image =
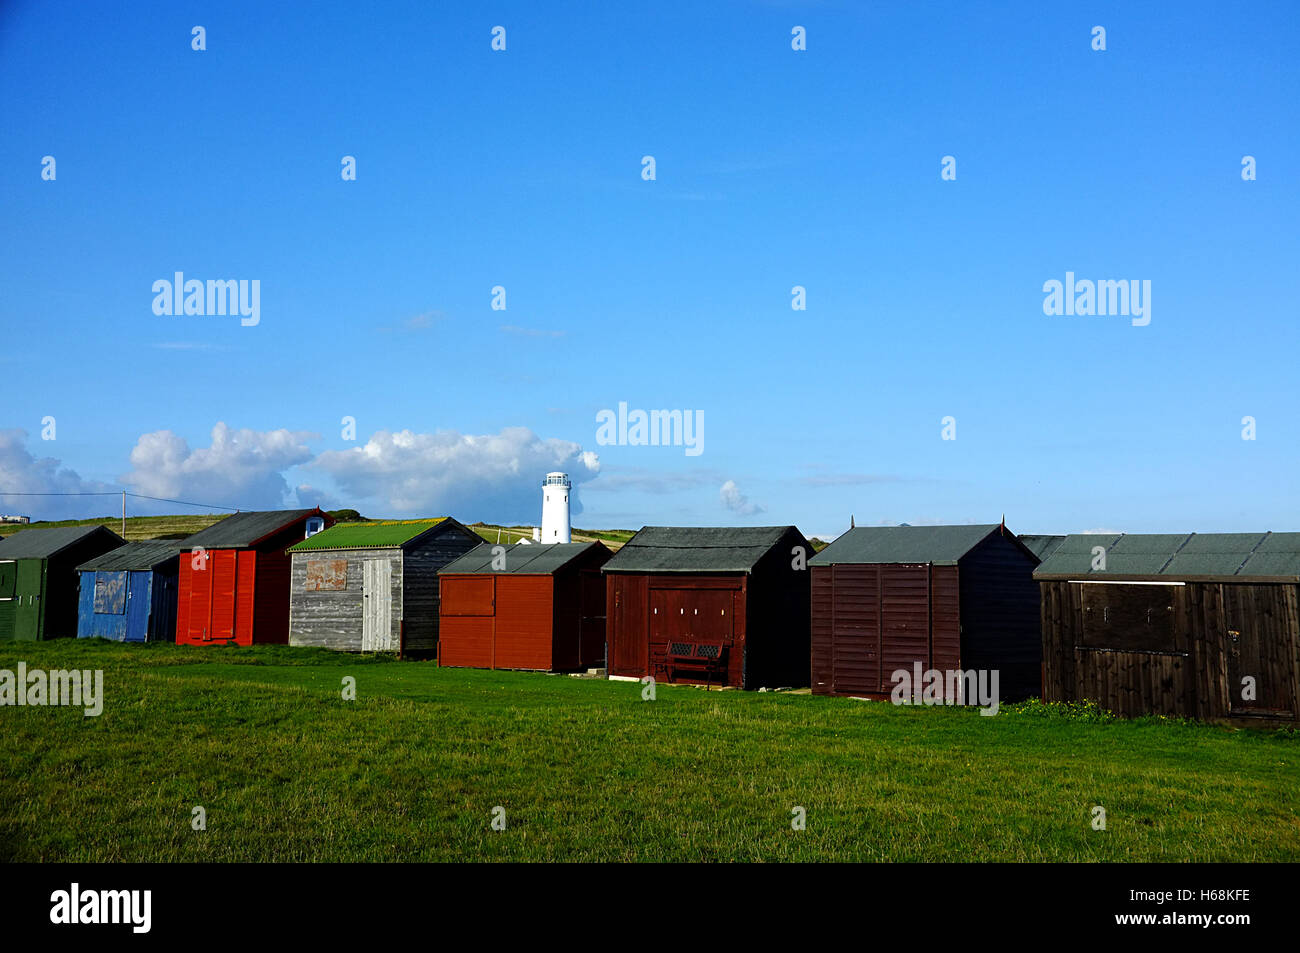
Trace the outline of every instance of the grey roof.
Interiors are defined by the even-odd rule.
[[[954,565],[984,539],[1001,528],[999,524],[978,524],[973,525],[856,527],[845,532],[809,561],[809,565],[927,563],[938,565]],[[1008,538],[1015,539],[1015,535],[1007,531]]]
[[[76,567],[78,571],[104,571],[151,570],[177,557],[181,549],[181,541],[173,540],[162,541],[156,540],[131,542],[82,563]]]
[[[1252,579],[1267,581],[1300,581],[1300,533],[1245,533],[1193,534],[1082,534],[1069,536],[1035,571],[1034,578],[1155,579],[1188,580],[1220,578]],[[1093,570],[1093,549],[1099,546],[1105,550],[1105,570]]]
[[[307,509],[239,512],[231,515],[181,541],[181,548],[201,547],[207,549],[233,549],[248,548],[263,538],[301,519],[318,513],[317,508]]]
[[[601,542],[580,543],[526,544],[519,543],[505,546],[505,569],[494,569],[492,565],[494,548],[499,545],[485,542],[444,566],[438,574],[552,574],[594,548],[605,548]]]
[[[48,558],[94,535],[103,534],[122,542],[121,538],[101,524],[87,526],[75,526],[25,530],[0,541],[0,559]]]
[[[1066,535],[1050,535],[1020,534],[1018,538],[1031,552],[1041,560],[1044,559],[1057,549],[1061,543],[1066,539]]]
[[[631,538],[604,567],[605,572],[652,572],[656,573],[691,572],[749,572],[790,531],[799,532],[794,526],[739,527],[666,527],[646,526]]]

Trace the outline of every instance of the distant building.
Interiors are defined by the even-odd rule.
[[[12,515],[0,515],[0,523],[13,524],[30,524],[30,517],[26,516]]]

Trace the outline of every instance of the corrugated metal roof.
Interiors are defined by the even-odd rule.
[[[375,548],[391,548],[400,547],[432,530],[447,525],[448,517],[416,520],[397,520],[339,523],[288,548],[288,552],[329,549]],[[460,525],[453,519],[449,525]]]
[[[86,561],[76,567],[78,571],[104,571],[149,570],[176,558],[181,549],[181,542],[177,540],[149,540],[128,543],[99,556]]]
[[[1170,579],[1221,578],[1263,578],[1300,581],[1300,533],[1225,533],[1221,534],[1144,534],[1072,535],[1035,570],[1035,578],[1147,578]],[[1105,570],[1093,570],[1093,548],[1099,546],[1105,549]]]
[[[301,519],[317,513],[315,508],[308,509],[265,511],[247,511],[233,514],[183,540],[183,548],[201,547],[207,549],[234,549],[250,547],[259,540]]]
[[[49,558],[93,535],[103,533],[121,541],[119,536],[101,525],[97,524],[90,526],[75,526],[25,530],[0,541],[0,559]]]
[[[521,543],[505,546],[505,569],[492,568],[493,551],[499,544],[485,542],[444,566],[438,574],[552,574],[596,547],[605,548],[601,542],[581,543],[525,544]]]
[[[604,567],[605,572],[749,572],[780,540],[794,526],[738,527],[659,527],[647,526],[631,538]]]
[[[972,525],[859,527],[848,530],[809,561],[809,565],[931,563],[937,565],[954,565],[990,534],[1000,529],[1000,524]],[[1008,538],[1015,539],[1015,535],[1008,530]]]
[[[1044,559],[1058,548],[1061,542],[1065,540],[1066,535],[1048,535],[1022,534],[1017,538],[1032,552],[1041,560]]]

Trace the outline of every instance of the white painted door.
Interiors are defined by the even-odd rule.
[[[390,651],[394,649],[391,637],[391,564],[388,558],[378,559],[364,559],[363,564],[363,616],[362,651]]]

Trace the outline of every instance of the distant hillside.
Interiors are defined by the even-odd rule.
[[[228,514],[191,514],[183,515],[126,517],[125,538],[129,541],[164,538],[184,538],[215,523]],[[0,524],[0,537],[7,537],[26,529],[39,529],[60,527],[104,525],[119,535],[123,534],[121,517],[102,517],[93,519],[53,521],[34,521],[29,524]]]
[[[121,518],[109,516],[84,520],[36,521],[29,524],[0,524],[0,537],[7,537],[26,529],[103,525],[130,541],[166,538],[182,539],[217,522],[228,514],[190,514],[184,515],[126,517],[124,535]],[[522,526],[507,527],[475,522],[469,526],[486,541],[514,543],[523,538],[531,539],[533,528]],[[616,551],[635,533],[631,530],[584,530],[574,528],[571,535],[575,542],[601,541]],[[345,521],[366,520],[354,510],[342,510],[331,513],[338,519]]]
[[[507,527],[481,523],[473,523],[468,526],[489,542],[515,543],[522,539],[532,539],[532,527],[519,525]],[[632,530],[592,530],[571,528],[571,537],[574,542],[590,542],[599,540],[612,550],[617,550],[636,533]]]

